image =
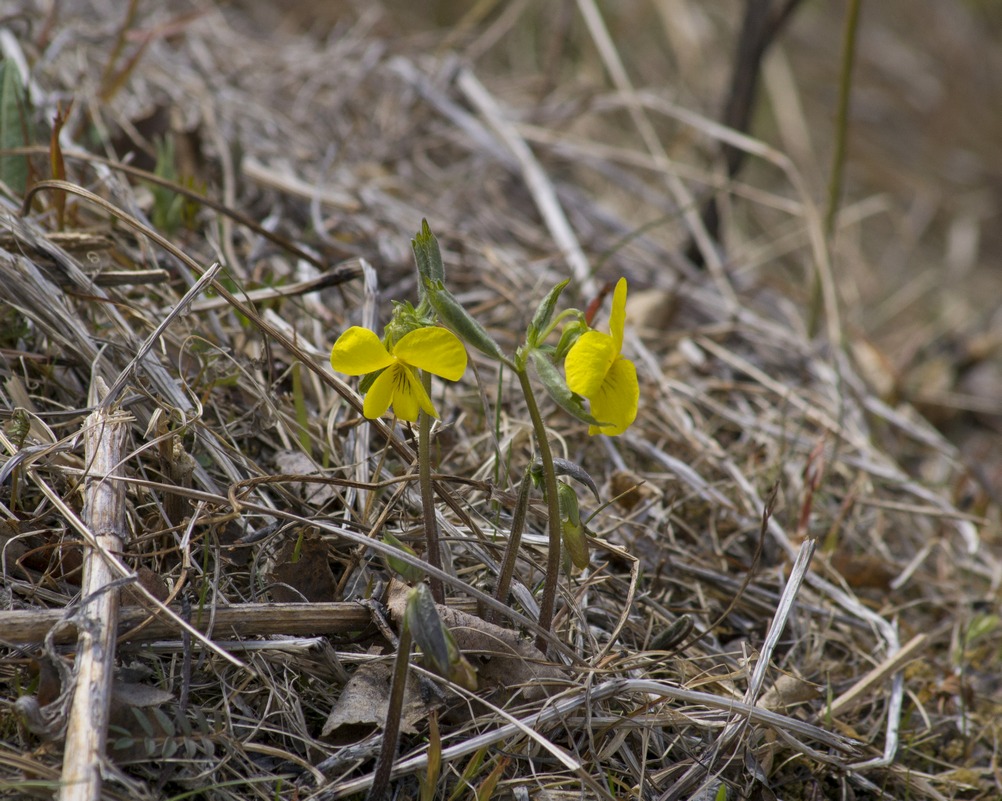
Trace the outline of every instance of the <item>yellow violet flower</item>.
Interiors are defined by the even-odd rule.
[[[388,351],[375,333],[365,328],[354,326],[345,331],[334,344],[331,355],[331,365],[336,371],[353,376],[382,371],[372,384],[365,396],[363,414],[370,419],[381,417],[392,406],[398,418],[412,422],[417,421],[419,410],[437,418],[436,411],[415,370],[420,369],[452,381],[458,380],[466,369],[467,355],[463,345],[453,333],[444,328],[434,327],[418,328],[406,334]]]
[[[589,426],[589,435],[600,433],[613,436],[623,433],[636,418],[639,399],[639,387],[635,365],[621,355],[626,315],[627,281],[622,277],[615,286],[610,319],[610,334],[590,330],[581,335],[569,351],[565,360],[565,371],[568,389],[589,400],[591,415],[603,424]]]

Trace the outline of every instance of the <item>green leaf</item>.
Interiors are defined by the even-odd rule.
[[[446,629],[440,618],[430,591],[426,585],[420,583],[409,593],[405,614],[405,622],[415,641],[421,649],[432,670],[443,677],[448,677],[450,670],[450,651],[455,648],[454,643],[451,650]]]
[[[557,301],[562,291],[569,283],[571,279],[566,279],[550,290],[538,306],[529,325],[527,333],[527,342],[530,347],[535,347],[539,344],[536,339],[549,327]]]
[[[565,475],[575,479],[590,489],[598,502],[602,501],[596,485],[590,474],[575,462],[558,457],[554,457],[552,461],[556,475]]]
[[[444,266],[437,238],[433,234],[426,219],[422,219],[422,225],[421,230],[412,241],[412,247],[420,279],[419,286],[423,292],[428,282],[435,283],[444,282],[445,278]]]
[[[561,481],[557,483],[558,498],[561,517],[561,529],[564,546],[574,566],[580,569],[586,568],[590,562],[590,557],[585,528],[581,525],[578,500],[574,489],[567,483]]]
[[[585,409],[581,398],[569,390],[563,377],[542,351],[533,349],[530,353],[537,373],[548,395],[563,409],[576,419],[590,425],[604,425],[589,414]]]
[[[490,357],[503,363],[508,363],[508,359],[499,346],[476,319],[472,317],[452,294],[439,282],[426,284],[427,297],[442,323],[452,330],[463,341]]]
[[[29,146],[31,137],[29,111],[23,79],[18,68],[14,62],[8,59],[0,62],[0,151]],[[26,156],[20,155],[0,156],[0,179],[14,192],[21,196],[26,193],[28,176],[28,164]]]
[[[384,554],[383,558],[387,567],[406,581],[412,583],[420,581],[424,574],[421,569],[408,562],[388,554]],[[415,551],[392,534],[384,531],[382,539],[385,544],[417,558]]]

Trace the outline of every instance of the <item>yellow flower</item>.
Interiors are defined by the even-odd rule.
[[[406,334],[388,351],[373,331],[355,326],[345,331],[334,344],[331,355],[331,365],[337,371],[354,376],[380,371],[365,396],[363,412],[368,419],[375,419],[383,415],[391,405],[398,418],[413,422],[417,420],[419,409],[436,418],[436,412],[415,370],[420,369],[453,381],[458,380],[465,370],[467,362],[466,350],[456,336],[446,329],[435,327],[418,328]]]
[[[581,335],[569,351],[565,360],[565,371],[568,389],[589,400],[591,415],[603,424],[589,426],[589,435],[600,433],[613,436],[623,433],[636,418],[639,398],[639,388],[635,365],[621,354],[625,324],[625,312],[627,285],[625,278],[621,278],[615,287],[610,318],[610,334],[590,330]]]

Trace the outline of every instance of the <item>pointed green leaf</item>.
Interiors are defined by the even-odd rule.
[[[601,425],[585,409],[581,398],[570,391],[563,377],[542,351],[533,349],[531,353],[533,363],[540,379],[549,396],[563,409],[576,419],[591,425]]]
[[[499,346],[474,317],[472,317],[452,294],[439,283],[428,283],[426,287],[428,299],[443,324],[449,328],[468,344],[490,357],[507,364],[507,358]]]
[[[426,585],[419,583],[409,595],[405,613],[405,621],[415,641],[421,649],[430,669],[446,678],[450,672],[450,645],[444,625],[441,620],[430,591]]]
[[[428,282],[437,283],[444,282],[445,278],[444,266],[437,238],[433,234],[426,219],[422,219],[422,229],[412,241],[412,249],[414,254],[419,275],[419,286],[422,292]]]
[[[23,147],[30,145],[30,116],[23,79],[17,65],[12,61],[7,59],[0,62],[0,151]],[[21,196],[27,191],[28,165],[26,156],[20,155],[0,156],[0,179],[14,192]]]
[[[589,473],[576,463],[559,457],[554,457],[552,460],[556,475],[565,475],[575,479],[589,488],[595,496],[596,500],[601,501],[601,499],[596,485]]]
[[[530,347],[535,347],[539,344],[536,339],[549,327],[557,301],[562,291],[569,283],[571,279],[566,279],[550,290],[538,306],[530,323],[527,334],[527,341]]]

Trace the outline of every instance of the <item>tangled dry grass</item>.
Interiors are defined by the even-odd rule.
[[[118,4],[96,0],[43,8],[27,1],[4,22],[4,51],[29,63],[40,126],[73,101],[63,130],[66,182],[0,201],[3,429],[0,791],[7,797],[50,797],[66,774],[75,703],[106,705],[110,719],[102,798],[329,799],[364,795],[380,744],[396,620],[377,537],[384,530],[417,545],[420,519],[411,430],[362,420],[354,391],[328,370],[330,343],[347,325],[385,323],[390,300],[415,297],[409,241],[425,216],[441,239],[451,290],[510,351],[542,294],[567,276],[582,306],[619,275],[628,276],[634,300],[627,348],[642,375],[640,418],[622,438],[592,438],[553,408],[546,415],[557,454],[582,465],[601,487],[590,568],[564,579],[547,664],[535,663],[513,635],[529,638],[545,551],[545,506],[534,502],[511,610],[495,617],[497,651],[475,638],[506,535],[513,489],[532,456],[529,420],[508,377],[474,355],[478,372],[440,392],[435,444],[451,623],[482,675],[475,694],[420,671],[404,720],[394,798],[998,798],[999,792],[998,488],[873,370],[874,347],[845,328],[842,257],[866,265],[864,203],[841,220],[848,251],[827,242],[811,181],[788,154],[713,123],[712,110],[725,68],[696,70],[699,23],[728,26],[695,3],[677,0],[674,51],[684,81],[676,92],[626,86],[624,41],[581,11],[512,2],[448,28],[400,35],[386,9],[340,10],[327,28],[301,29],[295,4],[281,18],[255,6],[161,3],[123,24]],[[119,591],[112,693],[87,697],[80,676],[103,621],[94,611]],[[700,240],[698,210],[712,191],[723,209],[725,248]],[[756,165],[747,183],[728,179],[716,165],[721,142],[748,151]],[[102,492],[120,486],[120,531],[97,530]],[[822,288],[822,333],[811,334],[809,285]],[[681,257],[695,232],[705,269]],[[41,178],[49,146],[30,153]],[[537,74],[511,65],[538,56]]]

